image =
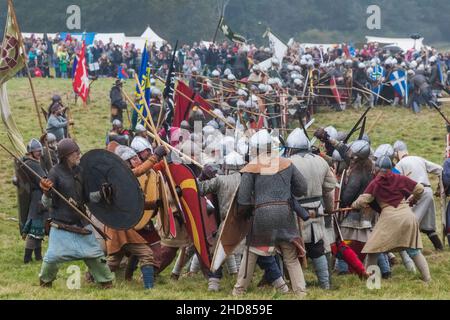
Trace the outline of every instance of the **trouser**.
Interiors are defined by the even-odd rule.
[[[153,252],[147,244],[125,244],[119,252],[112,254],[108,256],[108,265],[113,272],[118,269],[122,260],[125,255],[131,256],[135,256],[139,259],[141,266],[154,266]]]
[[[314,267],[314,270],[321,286],[321,287],[325,289],[329,289],[330,285],[328,260],[325,255],[324,242],[321,240],[315,243],[305,243],[305,248],[307,253],[307,257],[312,259]]]
[[[428,264],[420,249],[414,249],[408,248],[410,249],[406,249],[406,251],[410,257],[411,257],[414,262],[414,263],[419,270],[422,276],[422,280],[426,282],[430,281],[431,279],[429,268]],[[368,267],[372,265],[376,265],[378,258],[379,254],[377,253],[367,254],[366,266]]]
[[[114,277],[107,264],[105,257],[95,258],[83,259],[89,270],[89,272],[97,283],[104,283],[112,281]],[[45,283],[49,283],[53,282],[56,278],[59,268],[58,263],[51,263],[43,262],[41,268],[39,276],[40,280]]]
[[[25,249],[36,250],[34,249],[39,249],[42,247],[42,243],[43,239],[37,239],[28,235],[27,234],[25,245]]]
[[[296,247],[290,243],[286,242],[282,242],[279,246],[282,254],[284,263],[288,271],[292,286],[293,293],[299,294],[305,292],[306,292],[306,285],[302,269],[299,261]],[[249,252],[244,252],[240,270],[239,270],[237,282],[234,289],[239,292],[245,292],[249,286],[251,282],[258,257],[255,253]]]

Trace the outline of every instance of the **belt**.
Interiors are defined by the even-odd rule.
[[[420,183],[425,187],[431,188],[431,185],[423,183]]]
[[[303,198],[299,200],[296,201],[300,204],[300,205],[314,202],[322,201],[323,197],[321,196],[316,196],[314,197],[307,198]]]
[[[257,209],[270,206],[284,206],[282,205],[290,206],[289,202],[287,201],[275,201],[271,202],[268,202],[261,204],[255,206],[255,209]]]
[[[93,234],[92,233],[92,231],[73,225],[70,225],[58,222],[53,221],[49,223],[52,227],[70,232],[78,234],[87,235]]]

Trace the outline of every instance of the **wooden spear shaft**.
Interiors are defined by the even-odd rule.
[[[198,167],[202,169],[203,169],[203,165],[194,160],[193,159],[174,147],[162,140],[161,139],[161,143],[166,147],[175,152],[182,158],[188,161],[189,161]],[[142,111],[139,110],[134,104],[130,97],[122,90],[123,93],[126,99],[130,104],[132,107],[138,114],[149,128],[151,126],[147,119],[144,117]],[[152,138],[156,140],[157,138],[152,132],[148,131],[147,132]]]
[[[159,145],[163,145],[160,137],[159,136],[153,121],[149,107],[145,98],[145,96],[140,82],[139,81],[137,74],[135,74],[134,77],[138,87],[141,95],[144,102],[144,105],[147,111],[148,117],[150,121],[150,128],[154,135],[156,139],[157,144]],[[180,213],[184,212],[181,205],[181,201],[180,200],[176,189],[176,185],[173,179],[173,177],[170,171],[168,163],[166,157],[163,158],[163,159],[165,167],[165,171],[167,176],[169,180],[169,184],[174,197],[176,201],[176,204],[178,208]]]
[[[224,118],[217,115],[203,107],[199,104],[197,102],[197,106],[205,112],[211,115],[213,118],[218,119],[225,123],[229,128],[234,129],[236,128],[232,125],[225,119]],[[196,103],[196,101],[195,101],[181,92],[177,89],[175,89],[176,92],[181,95],[188,100],[193,103]],[[162,80],[160,77],[156,76],[161,82]]]

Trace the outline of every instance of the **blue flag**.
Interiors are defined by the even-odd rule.
[[[397,70],[393,72],[392,72],[389,79],[392,86],[397,93],[402,97],[406,97],[408,92],[408,85],[406,76],[406,72],[403,70]]]
[[[438,61],[437,63],[437,67],[439,78],[441,84],[444,85],[444,78],[443,74],[442,69],[441,61]]]
[[[143,116],[146,120],[148,117],[147,111],[145,105],[145,100],[148,106],[150,105],[151,91],[150,78],[150,74],[151,68],[149,55],[147,49],[147,44],[146,42],[142,56],[142,60],[139,75],[139,81],[142,88],[144,92],[144,96],[141,95],[138,85],[136,85],[136,97],[140,101],[136,103],[136,107]],[[133,108],[132,121],[132,130],[134,130],[140,117],[139,122],[140,124],[145,125],[144,121],[137,112]]]
[[[382,77],[386,76],[385,75],[385,71],[383,67],[379,65],[377,65],[373,68],[373,72],[370,75],[371,80],[376,81],[380,81]],[[383,84],[380,84],[379,86],[372,88],[372,90],[377,96],[374,97],[374,102],[377,103],[378,99],[378,94],[379,96],[383,87]]]

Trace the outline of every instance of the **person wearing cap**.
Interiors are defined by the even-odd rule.
[[[425,190],[422,197],[412,209],[415,214],[420,226],[420,231],[427,235],[436,250],[443,250],[443,245],[436,231],[436,212],[429,174],[439,177],[442,175],[443,167],[437,164],[418,156],[414,156],[410,155],[407,146],[404,142],[399,140],[395,142],[393,146],[394,150],[394,155],[397,162],[395,168],[400,174],[408,177],[424,186]]]
[[[160,264],[144,235],[155,231],[153,225],[150,220],[151,226],[151,230],[137,231],[133,229],[123,230],[116,230],[105,226],[105,233],[109,236],[110,240],[106,240],[106,246],[108,257],[108,266],[112,272],[117,271],[124,256],[126,255],[137,259],[135,266],[130,266],[128,269],[127,279],[130,280],[137,262],[140,262],[143,282],[145,289],[152,289],[154,285],[154,273],[160,268]],[[137,177],[142,177],[155,167],[155,166],[162,158],[166,153],[163,146],[158,147],[155,151],[155,155],[149,156],[144,162],[137,153],[132,148],[125,146],[118,146],[115,150],[116,154],[121,157],[133,171]],[[158,207],[157,201],[146,199],[144,208],[147,210],[156,210]],[[144,181],[148,181],[146,177],[140,180],[141,186],[145,187]],[[144,174],[139,176],[140,172]]]
[[[441,94],[443,86],[443,84],[441,81],[441,76],[444,74],[440,75],[438,64],[438,57],[434,56],[433,56],[429,58],[430,68],[431,68],[430,73],[429,82],[431,85],[432,95],[434,103],[438,103],[438,98]]]
[[[40,138],[40,142],[43,146],[43,150],[41,158],[41,165],[45,170],[50,171],[51,168],[58,163],[57,148],[57,143],[55,135],[51,133],[46,133]],[[48,145],[48,150],[47,148]]]
[[[73,124],[73,121],[67,121],[63,116],[63,107],[58,103],[54,103],[51,109],[51,113],[48,119],[47,123],[47,127],[46,132],[52,134],[56,137],[56,141],[58,142],[65,138],[65,132],[67,132],[67,126]]]
[[[40,179],[40,186],[43,192],[42,203],[45,208],[50,209],[51,226],[48,243],[48,248],[43,260],[39,276],[41,286],[50,288],[57,275],[60,263],[83,260],[86,264],[95,281],[105,287],[111,287],[114,276],[109,269],[102,249],[94,234],[94,229],[76,213],[74,209],[52,192],[53,187],[67,197],[82,205],[88,202],[98,200],[93,193],[85,196],[80,164],[81,154],[79,146],[71,139],[63,139],[58,144],[58,155],[60,162],[49,171],[48,178]],[[102,189],[108,187],[102,185]]]
[[[366,267],[377,264],[378,256],[384,252],[406,250],[408,254],[413,260],[421,274],[423,282],[431,282],[431,277],[427,261],[421,251],[423,247],[419,230],[419,224],[414,214],[411,209],[422,197],[424,193],[424,189],[423,185],[405,176],[392,173],[393,165],[389,157],[383,156],[376,161],[375,177],[370,183],[365,190],[351,205],[354,210],[363,210],[368,208],[373,201],[377,202],[381,209],[381,215],[362,251],[363,253],[367,254],[367,260]]]
[[[31,173],[27,167],[21,166],[19,170],[23,170],[23,172],[27,178],[27,180],[30,192],[27,221],[22,227],[21,231],[22,237],[25,241],[24,263],[26,264],[32,261],[33,252],[36,261],[42,261],[42,244],[45,234],[44,225],[48,215],[48,210],[42,206],[42,191],[39,185],[40,180]],[[31,139],[27,146],[27,154],[21,159],[25,164],[41,176],[46,176],[47,172],[41,165],[40,161],[41,161],[43,149],[42,145],[37,139]],[[21,188],[20,183],[17,188]]]
[[[257,65],[254,65],[251,71],[252,71],[248,79],[248,82],[253,83],[262,83],[264,79],[264,75],[262,74],[260,66],[256,64]]]
[[[107,146],[110,142],[115,141],[120,144],[123,145],[129,145],[130,141],[130,135],[128,131],[124,129],[121,121],[117,119],[115,119],[112,123],[112,128],[110,132],[109,132],[106,140],[106,144]]]
[[[121,79],[117,79],[114,84],[110,91],[111,109],[111,122],[112,122],[117,119],[123,122],[123,111],[127,109],[127,104],[122,95],[123,82]]]
[[[251,137],[250,142],[252,161],[241,170],[242,175],[237,197],[238,209],[237,214],[250,221],[251,229],[247,237],[247,247],[244,253],[236,284],[233,290],[233,295],[238,296],[244,294],[251,282],[258,255],[273,255],[277,246],[283,257],[283,261],[289,274],[293,292],[299,297],[306,296],[306,285],[301,265],[298,258],[304,251],[300,243],[300,236],[296,217],[291,208],[289,201],[293,195],[297,197],[305,196],[307,191],[307,181],[294,165],[289,160],[272,155],[272,138],[267,130],[261,130]]]
[[[330,244],[335,242],[334,232],[328,230],[333,230],[331,216],[321,217],[318,214],[330,213],[334,208],[334,192],[337,182],[336,178],[328,164],[322,157],[312,154],[311,149],[311,143],[301,128],[296,128],[288,137],[286,141],[287,155],[292,162],[303,175],[308,182],[307,195],[298,199],[302,207],[306,209],[310,215],[310,219],[303,222],[302,229],[302,235],[306,247],[307,257],[312,259],[314,269],[319,281],[321,288],[326,290],[330,290],[330,278],[328,262],[326,254],[331,252]]]
[[[370,158],[371,150],[369,142],[362,140],[357,140],[348,145],[333,138],[323,128],[319,128],[314,134],[319,140],[334,147],[344,161],[348,168],[345,173],[343,180],[340,198],[340,208],[349,208],[354,201],[361,195],[373,178],[373,163]],[[365,255],[361,251],[369,236],[376,214],[374,210],[354,210],[349,212],[340,224],[342,236],[345,240],[351,241],[350,247],[357,253],[361,261],[364,261]],[[345,269],[340,269],[343,273]]]

